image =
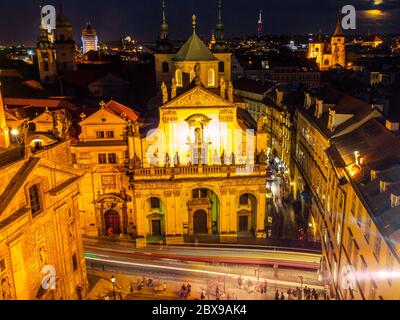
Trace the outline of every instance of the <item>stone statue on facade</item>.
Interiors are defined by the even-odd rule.
[[[259,164],[264,165],[266,164],[266,155],[263,149],[260,153],[258,158],[259,160],[258,159]]]
[[[234,152],[232,152],[231,159],[231,165],[234,165],[232,166],[236,165],[236,157]]]
[[[165,164],[166,168],[169,168],[171,165],[171,159],[168,153],[166,153]]]
[[[226,96],[226,83],[224,78],[222,77],[221,76],[220,83],[220,95],[224,100]]]
[[[175,78],[172,79],[171,92],[171,99],[172,99],[176,98],[177,94],[177,83],[175,79]]]
[[[201,128],[197,127],[195,130],[196,143],[201,144],[202,142],[202,132]]]
[[[6,277],[1,280],[1,284],[2,300],[7,301],[12,299],[11,286],[10,282],[8,277]]]
[[[29,129],[29,123],[26,119],[26,121],[22,122],[18,129],[19,133],[18,138],[19,143],[22,145],[24,145],[26,142]]]
[[[174,158],[174,166],[180,166],[180,159],[179,154],[177,151]]]
[[[214,150],[213,157],[213,165],[218,165],[220,164],[220,160],[217,150]]]
[[[55,138],[61,140],[65,140],[67,136],[68,131],[70,128],[72,124],[71,120],[69,119],[68,114],[64,111],[66,110],[58,110],[60,111],[55,111],[52,116],[53,116],[53,134]]]
[[[233,86],[232,81],[229,81],[228,86],[228,100],[231,102],[235,101],[234,100],[233,96],[234,94],[234,90]]]
[[[257,131],[260,132],[264,132],[267,128],[267,117],[264,115],[263,115],[258,119],[257,126]]]
[[[224,150],[220,158],[221,162],[221,165],[225,165],[225,152]]]
[[[135,154],[134,157],[133,161],[133,165],[134,169],[138,169],[141,168],[141,161],[139,157]]]
[[[164,104],[168,102],[168,92],[166,84],[163,82],[161,86],[162,95],[162,99],[163,103]]]

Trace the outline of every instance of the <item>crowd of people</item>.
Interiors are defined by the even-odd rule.
[[[286,296],[282,291],[280,294],[279,290],[276,290],[275,295],[275,300],[320,300],[320,296],[318,292],[314,289],[309,288],[306,286],[303,290],[298,287],[295,289],[288,289]],[[327,297],[325,294],[324,298],[326,301]]]

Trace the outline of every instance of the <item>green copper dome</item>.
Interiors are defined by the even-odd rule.
[[[175,61],[219,61],[212,53],[204,43],[197,35],[195,31],[190,38],[186,42],[179,51],[174,58]]]

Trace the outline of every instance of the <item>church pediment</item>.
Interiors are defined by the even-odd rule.
[[[234,107],[234,105],[227,100],[222,98],[215,94],[199,86],[198,86],[169,102],[165,104],[162,108],[163,109],[181,107]]]
[[[113,124],[126,124],[126,121],[122,119],[116,115],[106,109],[101,109],[96,112],[81,122],[80,121],[80,126],[98,124],[108,125]]]

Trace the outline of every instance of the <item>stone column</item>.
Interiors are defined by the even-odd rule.
[[[146,214],[141,207],[142,196],[141,193],[137,192],[134,189],[133,193],[134,211],[135,209],[136,222],[135,220],[137,236],[136,241],[136,246],[138,247],[142,247],[146,245],[146,223],[148,223],[147,219]]]
[[[258,204],[257,209],[258,207],[257,220],[257,225],[256,236],[257,238],[261,238],[263,237],[263,233],[265,229],[266,209],[266,196],[265,196],[267,191],[266,186],[260,186],[259,191],[259,195]]]
[[[179,208],[179,205],[177,210],[176,202],[179,198],[181,194],[179,190],[172,191],[167,199],[168,205],[166,205],[166,244],[184,244],[183,229],[183,224],[182,217],[184,213],[184,208]]]

